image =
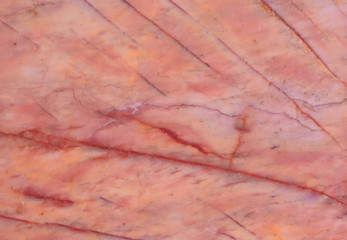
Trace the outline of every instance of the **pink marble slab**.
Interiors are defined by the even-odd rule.
[[[343,240],[347,237],[347,0],[114,0],[0,0],[0,240],[117,239],[166,240]]]

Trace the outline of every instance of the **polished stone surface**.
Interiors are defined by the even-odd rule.
[[[347,240],[347,0],[160,0],[156,1],[116,0],[9,0],[0,3],[0,239],[16,240],[67,239],[225,240],[229,239],[246,240]]]

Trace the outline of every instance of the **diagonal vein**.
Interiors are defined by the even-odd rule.
[[[59,148],[63,149],[67,146],[77,147],[78,146],[83,146],[91,148],[99,149],[121,153],[126,155],[141,156],[147,157],[180,164],[184,165],[201,167],[213,170],[216,170],[228,173],[238,174],[263,181],[266,181],[281,185],[288,187],[309,191],[315,194],[319,195],[324,196],[335,202],[340,204],[345,207],[347,204],[331,195],[313,188],[295,183],[282,180],[274,178],[240,170],[231,169],[209,164],[189,161],[167,156],[165,156],[158,154],[154,154],[132,150],[122,149],[124,148],[105,146],[100,144],[96,144],[92,142],[75,140],[48,135],[37,131],[31,130],[33,131],[25,131],[27,132],[31,132],[32,136],[26,136],[22,133],[17,134],[0,132],[0,134],[7,137],[11,137],[24,139],[28,140],[50,147]],[[48,140],[35,139],[35,135],[43,135]],[[48,142],[51,141],[52,143]]]
[[[208,68],[212,71],[218,74],[219,74],[219,72],[198,56],[188,48],[181,42],[165,30],[152,20],[143,14],[136,8],[126,0],[121,0],[122,2],[132,9],[138,14],[149,22],[155,26],[166,35],[175,42],[183,49],[192,56]]]
[[[8,28],[24,38],[34,44],[37,49],[41,46],[30,38],[19,31],[14,27],[12,26],[8,23],[0,18],[0,22]]]
[[[333,135],[329,132],[313,117],[309,114],[303,110],[301,108],[296,101],[292,98],[284,91],[274,83],[268,79],[259,71],[249,63],[235,51],[221,39],[216,36],[212,34],[211,35],[222,45],[239,60],[243,63],[255,73],[259,76],[271,86],[273,87],[288,99],[302,115],[313,121],[316,126],[322,131],[327,134],[340,149],[344,149],[341,145]],[[191,15],[184,10],[171,0],[167,0],[169,1],[180,9],[185,14],[192,19],[197,22]],[[347,86],[346,82],[345,85]]]
[[[43,222],[45,223],[32,221],[8,216],[4,215],[0,215],[0,218],[12,221],[21,222],[27,224],[39,226],[43,227],[44,226],[58,227],[66,229],[72,231],[84,234],[94,234],[102,236],[113,237],[118,239],[129,240],[145,240],[143,239],[137,239],[118,235],[104,232],[96,230],[85,228],[79,228],[64,224],[53,222]]]
[[[257,235],[252,231],[247,228],[246,227],[245,225],[241,223],[233,217],[222,210],[210,204],[211,203],[204,202],[205,204],[221,213],[226,217],[236,224],[237,225],[252,235],[258,238],[259,239]]]
[[[307,47],[316,58],[324,67],[330,74],[340,81],[347,87],[347,83],[343,80],[339,78],[339,77],[327,64],[318,53],[314,49],[303,37],[296,29],[292,26],[277,12],[265,1],[267,0],[259,0],[260,2],[260,4],[265,10],[270,12],[288,28],[290,29],[295,36],[299,38],[302,43]]]
[[[118,26],[108,18],[98,9],[91,3],[87,0],[81,0],[83,1],[91,8],[102,18],[110,24],[117,30],[120,32],[134,43],[137,44],[138,44],[138,42],[125,32],[118,27],[120,26]]]

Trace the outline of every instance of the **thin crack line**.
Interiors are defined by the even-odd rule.
[[[214,209],[223,214],[223,215],[229,219],[241,228],[248,232],[249,233],[254,236],[258,239],[260,239],[255,233],[247,228],[246,227],[246,226],[240,223],[240,222],[230,215],[218,208],[209,203],[202,201],[204,203],[210,207]]]
[[[120,29],[119,26],[118,26],[108,18],[98,9],[92,4],[87,0],[81,0],[83,1],[91,8],[100,16],[106,21],[110,24],[117,30],[122,33],[122,34],[128,38],[134,43],[138,45],[139,43],[129,35],[125,32]]]
[[[136,72],[138,76],[140,76],[143,81],[144,81],[155,90],[159,93],[164,96],[166,96],[166,94],[160,89],[151,82],[145,77],[141,74],[137,72]]]
[[[8,28],[13,31],[17,33],[17,34],[21,36],[35,45],[37,49],[40,48],[40,45],[27,36],[18,31],[18,30],[9,24],[5,21],[0,18],[0,22]]]
[[[277,12],[265,1],[267,0],[259,0],[263,8],[267,8],[264,10],[268,10],[273,13],[276,18],[280,20],[283,24],[293,32],[300,40],[313,54],[318,60],[325,68],[330,74],[336,78],[347,87],[347,83],[343,80],[335,73],[333,71],[324,61],[321,57],[306,40],[302,37],[300,33],[296,31],[296,29],[292,26]]]
[[[303,9],[302,9],[296,4],[291,0],[290,1],[290,2],[294,7],[296,10],[302,13],[302,15],[304,15],[314,27],[318,29],[321,35],[322,35],[326,38],[328,38],[328,37],[321,28],[317,26],[317,25],[311,17],[307,15]]]
[[[118,57],[123,60],[125,67],[126,70],[134,73],[142,80],[153,89],[160,94],[164,96],[166,96],[166,94],[159,88],[154,84],[151,82],[141,74],[135,70],[131,67],[129,65],[123,57]],[[85,38],[83,37],[79,38],[81,39],[89,46],[98,52],[98,53],[112,61],[114,60],[114,58],[100,49]],[[78,38],[80,36],[72,29],[69,30],[74,33]],[[53,43],[57,45],[57,44],[52,41]]]
[[[179,107],[186,108],[190,107],[195,108],[199,108],[215,112],[220,114],[221,115],[225,116],[229,118],[233,118],[241,116],[239,114],[233,115],[225,113],[218,109],[213,108],[201,105],[194,104],[182,103],[184,104],[179,104],[164,106],[149,104],[144,103],[143,106],[147,106],[155,108],[167,109],[174,108],[181,108]]]
[[[126,0],[121,0],[122,2],[132,9],[138,14],[158,28],[158,29],[164,33],[175,42],[183,49],[192,56],[215,73],[220,74],[220,73],[206,62],[199,57],[184,45],[177,39],[168,32],[166,31],[156,23],[149,18],[147,17],[143,14],[136,8]]]
[[[255,110],[268,113],[268,114],[279,115],[285,116],[287,118],[294,121],[298,122],[298,124],[305,128],[309,129],[310,131],[315,132],[319,131],[320,130],[313,129],[308,126],[304,124],[299,120],[295,118],[292,117],[286,113],[282,113],[272,112],[265,109],[258,108],[252,105],[249,105],[249,107],[255,109]]]
[[[104,232],[96,230],[91,229],[79,228],[64,224],[53,222],[42,222],[44,223],[32,221],[8,216],[4,215],[0,215],[0,219],[1,218],[13,221],[20,222],[32,225],[43,226],[48,226],[59,227],[84,234],[96,234],[98,235],[112,237],[120,239],[129,240],[145,240],[143,239],[137,239],[118,235]]]
[[[235,237],[229,234],[222,232],[218,234],[223,235],[229,237],[230,239],[237,240]]]
[[[346,13],[342,10],[337,1],[338,0],[332,0],[332,1],[340,12],[346,19],[347,17]]]
[[[325,103],[313,105],[310,105],[315,108],[318,107],[326,106],[337,105],[341,104],[347,101],[347,98],[342,99],[341,101],[335,102]]]

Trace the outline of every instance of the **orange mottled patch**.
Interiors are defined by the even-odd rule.
[[[276,240],[283,240],[282,236],[281,238],[279,231],[280,233],[280,227],[277,225],[271,225],[267,227],[267,229],[271,234],[272,235],[274,236]]]

